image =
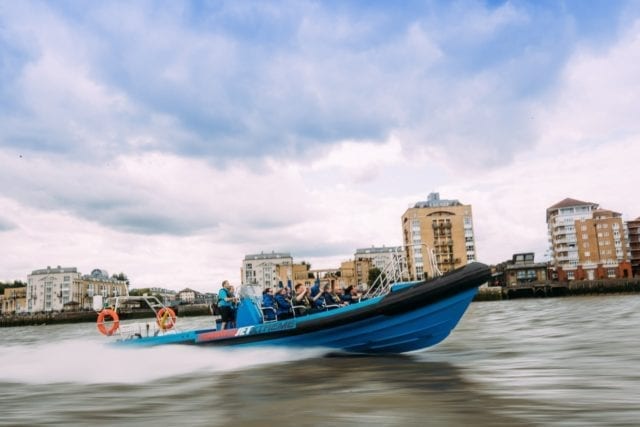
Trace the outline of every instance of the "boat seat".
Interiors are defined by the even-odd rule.
[[[270,307],[260,306],[261,313],[263,322],[264,323],[274,322],[278,320],[277,312],[275,308],[274,307]],[[268,319],[268,317],[272,317],[272,319]]]
[[[297,316],[303,316],[309,314],[309,310],[306,306],[302,305],[295,305],[291,307],[291,309],[294,318]]]

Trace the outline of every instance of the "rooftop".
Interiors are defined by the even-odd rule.
[[[440,199],[440,195],[436,192],[431,192],[428,196],[426,201],[421,201],[417,202],[414,206],[416,208],[431,208],[440,207],[459,206],[463,206],[458,200],[454,199],[448,200],[450,199]]]
[[[356,255],[361,254],[366,254],[387,253],[399,252],[403,251],[403,246],[396,246],[388,247],[384,246],[382,247],[378,247],[362,248],[356,249]]]
[[[58,266],[54,268],[47,266],[47,268],[32,271],[32,275],[52,274],[61,273],[78,273],[77,268],[75,267],[64,267]]]
[[[561,201],[546,209],[549,210],[557,209],[561,208],[579,206],[590,205],[595,207],[596,209],[598,206],[598,204],[590,202],[586,202],[570,198],[566,198]]]
[[[277,253],[273,251],[270,253],[266,253],[262,252],[259,254],[251,254],[245,255],[244,261],[245,260],[258,260],[271,259],[288,258],[292,258],[290,253],[284,253],[286,252],[278,253]]]

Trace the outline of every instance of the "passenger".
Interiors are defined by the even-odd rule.
[[[342,300],[350,304],[354,304],[360,302],[361,296],[361,294],[356,286],[348,286],[344,291],[344,295],[342,296]]]
[[[319,283],[317,283],[311,287],[309,292],[308,297],[312,306],[312,311],[322,310],[325,306],[325,302],[323,296],[323,292],[320,287]],[[316,288],[315,294],[314,292],[314,288]]]
[[[292,299],[292,304],[295,306],[301,306],[300,308],[296,308],[297,312],[295,313],[298,315],[304,315],[310,313],[312,308],[312,304],[309,295],[309,290],[303,283],[299,283],[295,285],[295,293]]]
[[[277,308],[277,317],[279,320],[286,319],[293,317],[291,300],[288,295],[288,287],[282,287],[279,291],[275,297],[275,301]]]
[[[276,320],[276,315],[277,311],[276,302],[273,289],[269,287],[263,291],[262,305],[263,311],[262,309],[264,320],[267,321],[271,321]]]
[[[235,301],[235,297],[233,295],[230,291],[231,286],[228,281],[229,280],[224,280],[221,288],[218,294],[218,307],[220,311],[221,319],[221,330],[223,330],[235,323],[233,305]]]
[[[334,306],[332,307],[338,306],[342,306],[346,305],[335,292],[332,292],[331,284],[326,284],[323,289],[323,294],[322,292],[325,307]]]
[[[352,302],[352,297],[351,292],[354,286],[350,285],[348,287],[344,289],[344,294],[342,298],[342,301],[346,302],[349,304],[353,303]]]
[[[322,292],[319,281],[316,281],[312,287],[310,289],[310,296],[311,298],[315,298],[317,295],[322,293]]]
[[[354,304],[360,302],[362,298],[362,294],[358,288],[354,286],[355,287],[352,287],[349,293],[350,295],[350,304]]]
[[[236,323],[237,313],[238,309],[239,297],[237,297],[235,291],[235,287],[232,285],[230,285],[229,290],[229,295],[233,298],[231,308],[232,306],[232,317],[231,315],[232,320],[228,326],[228,328],[234,328],[236,327]]]
[[[335,294],[341,302],[345,304],[349,304],[348,303],[345,299],[345,293],[344,289],[340,286],[336,285],[333,289],[334,296]]]

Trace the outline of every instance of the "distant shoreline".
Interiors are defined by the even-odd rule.
[[[65,312],[55,312],[24,314],[17,314],[0,317],[0,327],[9,327],[32,326],[48,325],[97,322],[97,313],[94,311],[69,311]],[[174,307],[177,314],[184,317],[206,315],[210,315],[209,306],[205,304],[193,304]],[[142,310],[140,311],[119,313],[120,320],[144,318],[153,318],[154,316],[152,312],[148,310]]]
[[[624,294],[629,294],[640,293],[640,278],[634,278],[632,279],[613,279],[595,280],[573,281],[565,283],[555,282],[535,282],[519,284],[501,287],[497,286],[480,288],[478,293],[474,301],[485,301],[504,300],[528,298],[565,297],[572,296],[595,295]]]
[[[575,281],[567,283],[549,282],[536,282],[502,287],[498,286],[480,288],[473,301],[477,302],[531,298],[543,298],[597,295],[630,294],[640,293],[640,278],[632,279],[614,279],[591,281]],[[96,311],[70,311],[66,312],[56,312],[25,314],[17,314],[6,316],[0,316],[0,327],[9,327],[32,326],[97,322],[97,315]],[[210,315],[209,306],[205,304],[190,304],[175,307],[177,314],[184,317]],[[153,314],[147,310],[143,311],[120,313],[120,320],[142,318],[154,318]]]

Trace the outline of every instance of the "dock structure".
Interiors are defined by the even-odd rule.
[[[618,279],[586,280],[563,282],[552,282],[554,281],[524,283],[514,284],[502,287],[502,299],[512,299],[526,297],[549,297],[579,295],[591,295],[621,293],[635,293],[640,292],[640,278],[635,278],[631,279]]]

